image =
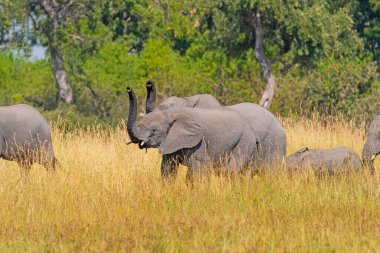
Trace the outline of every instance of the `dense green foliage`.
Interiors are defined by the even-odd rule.
[[[45,32],[33,26],[31,16],[36,15],[28,7],[28,0],[0,0],[0,51],[0,101],[2,105],[23,102],[35,105],[54,118],[60,116],[84,122],[95,120],[117,122],[124,117],[127,110],[125,88],[128,84],[135,89],[142,106],[145,95],[145,80],[154,79],[161,99],[169,95],[184,96],[199,93],[211,93],[225,105],[247,101],[258,103],[265,85],[260,67],[254,56],[255,33],[253,28],[252,17],[254,8],[260,13],[263,21],[265,50],[266,56],[271,62],[278,86],[271,110],[284,115],[295,112],[308,113],[317,110],[327,114],[342,113],[350,118],[364,115],[368,118],[380,113],[380,2],[375,0],[363,1],[319,1],[305,0],[301,1],[207,0],[151,1],[147,0],[79,1],[85,14],[66,20],[59,36],[62,41],[66,66],[73,88],[74,104],[70,106],[64,105],[57,100],[57,93],[49,57],[36,61],[29,61],[30,48],[38,43],[47,46]],[[44,22],[43,14],[37,12],[40,23]]]

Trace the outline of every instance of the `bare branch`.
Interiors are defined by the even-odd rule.
[[[127,34],[128,32],[128,23],[130,22],[131,18],[125,10],[123,13],[124,32],[124,34]]]
[[[67,34],[68,36],[74,40],[79,40],[77,41],[84,42],[85,40],[85,39],[79,36],[72,34]]]
[[[29,16],[30,20],[32,21],[33,29],[36,30],[40,30],[40,27],[33,14],[34,13],[30,13]]]
[[[75,2],[74,0],[71,0],[69,3],[65,4],[59,12],[58,15],[61,19],[62,18],[67,15],[68,10],[72,7]]]
[[[56,4],[55,0],[50,1],[48,0],[41,0],[40,4],[46,15],[51,19],[56,19],[57,15]]]

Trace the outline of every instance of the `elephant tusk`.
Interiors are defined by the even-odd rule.
[[[371,157],[371,161],[375,159],[376,155],[374,155]]]
[[[142,142],[139,142],[139,148],[142,149],[147,148],[145,147],[146,143],[144,141],[140,141]]]

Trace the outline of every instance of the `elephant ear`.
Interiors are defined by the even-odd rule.
[[[202,133],[200,124],[195,120],[191,114],[183,112],[171,112],[169,117],[171,118],[172,122],[167,135],[165,139],[161,144],[159,148],[161,154],[164,155],[173,153],[181,149],[187,148],[191,148],[199,144],[202,139]]]

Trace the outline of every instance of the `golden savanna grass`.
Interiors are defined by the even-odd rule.
[[[14,162],[0,161],[0,252],[139,252],[143,251],[170,252],[315,252],[327,251],[348,252],[371,252],[380,250],[380,185],[378,176],[372,177],[366,172],[357,174],[329,177],[318,177],[310,173],[298,174],[285,172],[282,168],[253,177],[229,178],[212,176],[209,180],[197,181],[190,187],[185,183],[186,168],[182,167],[175,183],[163,184],[160,175],[160,157],[157,150],[140,150],[134,145],[126,146],[127,136],[124,129],[104,129],[95,126],[91,129],[64,133],[57,127],[53,127],[53,142],[56,154],[62,166],[56,173],[49,172],[39,165],[34,165],[26,184],[16,183],[19,179],[19,168]],[[360,154],[365,138],[365,128],[337,119],[330,119],[327,124],[315,119],[286,119],[283,123],[287,131],[289,155],[303,146],[329,148],[341,145],[348,146]],[[378,157],[376,167],[380,166]]]

